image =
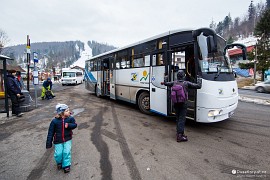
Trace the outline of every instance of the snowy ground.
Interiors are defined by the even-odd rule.
[[[71,67],[75,66],[79,66],[80,67],[85,68],[85,60],[90,59],[88,58],[92,57],[92,49],[88,46],[87,41],[84,41],[84,48],[85,50],[80,52],[81,57],[75,62],[71,65]]]

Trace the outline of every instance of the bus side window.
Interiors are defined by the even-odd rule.
[[[120,62],[118,60],[116,63],[116,69],[120,69]]]
[[[160,66],[164,65],[163,56],[163,54],[154,54],[152,58],[152,66]]]
[[[94,62],[92,61],[90,61],[90,66],[88,70],[89,71],[94,71]]]
[[[126,62],[126,68],[130,68],[130,61],[127,57]]]
[[[122,57],[121,65],[121,69],[131,68],[130,67],[130,62],[127,57],[128,56],[123,56],[125,57]]]
[[[136,57],[133,62],[134,67],[144,67],[144,62],[143,57]]]
[[[150,66],[150,55],[146,55],[148,56],[144,56],[145,62],[145,66]]]
[[[109,67],[112,71],[114,68],[114,62],[112,60],[110,63],[110,67]]]
[[[101,69],[101,62],[99,60],[97,63],[97,70],[100,71]]]
[[[93,70],[96,71],[97,71],[97,61],[94,62],[94,66]]]
[[[164,65],[163,54],[158,54],[157,63],[158,67],[160,65]]]

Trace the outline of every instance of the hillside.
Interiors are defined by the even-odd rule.
[[[95,41],[89,41],[85,42],[77,41],[68,41],[64,42],[47,42],[31,43],[31,53],[36,52],[38,53],[38,59],[47,59],[44,69],[51,69],[56,66],[61,67],[68,67],[73,64],[78,60],[83,58],[80,56],[87,54],[88,58],[111,50],[116,48],[116,47],[103,43],[99,43]],[[9,64],[26,64],[26,54],[25,56],[26,48],[26,44],[21,44],[23,45],[12,46],[4,48],[3,54],[15,59],[15,61],[9,61]],[[31,57],[32,60],[32,54]]]

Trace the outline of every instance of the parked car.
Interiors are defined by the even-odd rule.
[[[266,80],[268,81],[262,82],[255,84],[255,89],[256,91],[261,93],[264,92],[270,92],[270,80]]]

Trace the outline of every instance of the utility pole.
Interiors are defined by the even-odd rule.
[[[29,80],[29,75],[30,61],[30,52],[31,54],[30,49],[30,42],[29,35],[27,35],[27,89],[29,92],[29,82],[30,78]]]
[[[257,43],[256,41],[255,48],[255,53],[254,66],[254,86],[256,83],[256,70],[257,56]]]

